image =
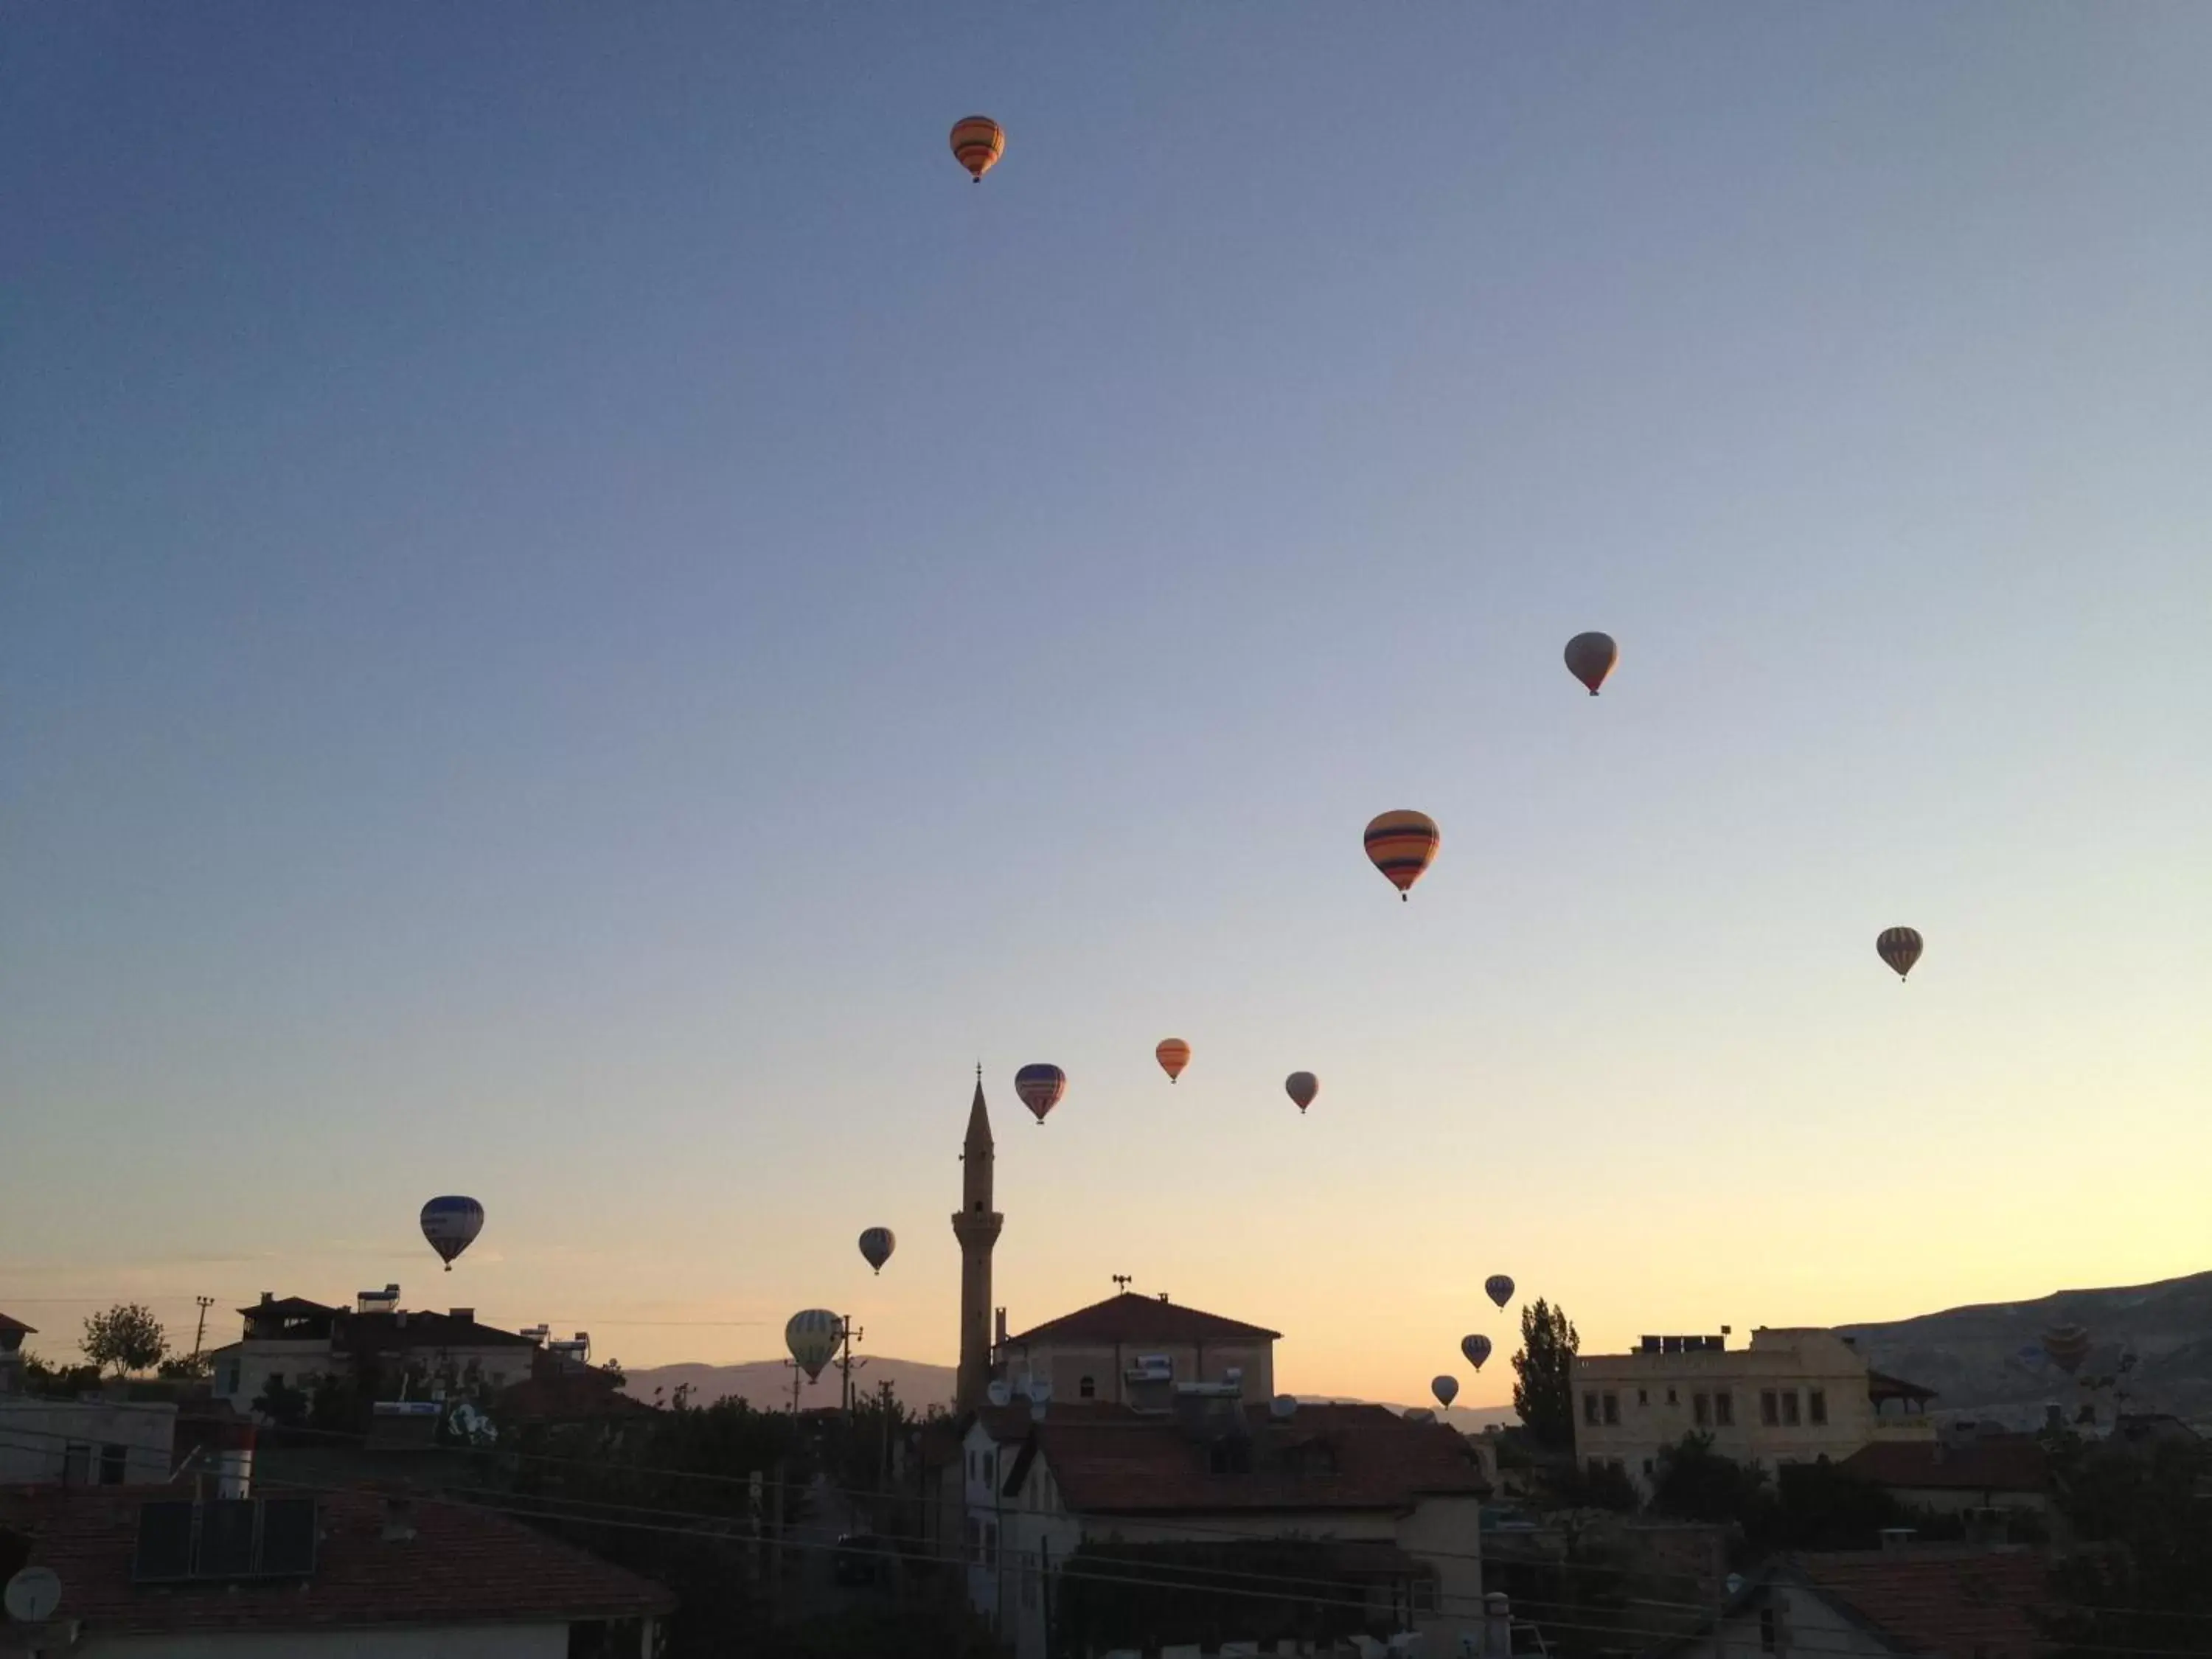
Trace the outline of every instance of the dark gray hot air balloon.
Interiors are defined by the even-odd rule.
[[[872,1227],[860,1233],[859,1239],[859,1249],[863,1256],[878,1274],[896,1248],[895,1234],[889,1228]]]
[[[1492,1352],[1492,1340],[1485,1334],[1471,1334],[1462,1338],[1461,1346],[1462,1353],[1471,1366],[1478,1373]]]
[[[1565,664],[1573,676],[1586,686],[1591,696],[1595,696],[1618,660],[1616,642],[1607,634],[1594,631],[1579,634],[1568,641],[1564,654]]]
[[[1508,1275],[1498,1273],[1486,1279],[1484,1286],[1486,1293],[1501,1310],[1509,1304],[1515,1293],[1515,1281]]]
[[[1449,1410],[1461,1389],[1456,1378],[1448,1374],[1441,1374],[1431,1379],[1431,1391],[1440,1406]]]
[[[1921,934],[1914,928],[1901,926],[1886,928],[1878,936],[1877,951],[1881,959],[1897,973],[1901,981],[1905,981],[1923,952],[1923,942]]]

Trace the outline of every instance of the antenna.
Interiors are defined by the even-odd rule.
[[[1133,1281],[1132,1276],[1121,1273],[1112,1274],[1113,1282],[1116,1285],[1118,1291],[1127,1294]]]

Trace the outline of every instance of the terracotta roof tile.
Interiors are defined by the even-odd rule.
[[[1280,1333],[1133,1292],[1124,1292],[1007,1338],[1009,1344],[1024,1345],[1042,1341],[1178,1345],[1190,1343],[1279,1339]]]
[[[1930,1549],[1805,1554],[1794,1564],[1820,1592],[1850,1608],[1905,1651],[1956,1659],[2029,1659],[2054,1649],[2031,1616],[2030,1608],[2051,1605],[2048,1561],[2040,1553]]]
[[[1934,1442],[1870,1443],[1838,1466],[1859,1479],[1893,1487],[2039,1493],[2048,1486],[2045,1455],[2031,1436],[2004,1436],[1941,1448]]]
[[[1465,1437],[1446,1425],[1410,1422],[1379,1406],[1304,1407],[1288,1422],[1276,1422],[1263,1407],[1246,1407],[1249,1468],[1231,1474],[1212,1471],[1208,1445],[1170,1419],[1114,1409],[1098,1415],[1052,1414],[1034,1428],[1036,1443],[1068,1507],[1080,1512],[1132,1514],[1236,1510],[1402,1510],[1423,1494],[1485,1495],[1489,1490]]]
[[[386,1625],[436,1625],[626,1617],[667,1612],[674,1600],[663,1587],[551,1539],[508,1517],[468,1505],[416,1498],[408,1516],[416,1535],[403,1541],[384,1539],[385,1500],[372,1492],[325,1492],[317,1499],[320,1540],[311,1578],[186,1586],[137,1586],[131,1580],[139,1514],[144,1502],[176,1498],[174,1488],[15,1488],[0,1490],[0,1526],[30,1538],[30,1562],[54,1568],[65,1585],[66,1615],[83,1620],[87,1634],[220,1630],[276,1631]]]

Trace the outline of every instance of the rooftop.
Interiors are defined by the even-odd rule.
[[[664,1588],[489,1511],[450,1502],[416,1501],[407,1512],[410,1537],[386,1539],[386,1502],[374,1492],[330,1492],[319,1498],[317,1559],[311,1577],[275,1581],[155,1586],[134,1584],[132,1572],[140,1508],[149,1499],[174,1499],[175,1488],[0,1488],[0,1528],[29,1540],[29,1563],[54,1568],[67,1588],[67,1613],[83,1621],[88,1635],[221,1631],[265,1631],[632,1617],[670,1611],[674,1600]]]
[[[2052,1649],[2028,1610],[2050,1604],[2047,1559],[2039,1553],[1925,1547],[1905,1550],[1811,1553],[1796,1558],[1793,1565],[1805,1580],[1856,1614],[1901,1652],[1946,1656],[1946,1659],[2026,1659]]]
[[[1838,1465],[1846,1474],[1884,1486],[1909,1488],[1972,1490],[2041,1493],[2048,1485],[2045,1451],[2033,1437],[2005,1435],[1951,1444],[1929,1441],[1873,1443],[1861,1449]]]
[[[0,1314],[0,1331],[24,1334],[36,1334],[36,1328],[15,1320],[3,1314]]]
[[[1133,1345],[1150,1344],[1173,1345],[1279,1340],[1280,1333],[1174,1304],[1161,1298],[1126,1291],[1007,1338],[1010,1345],[1028,1345],[1043,1341]]]
[[[1153,1514],[1234,1510],[1406,1510],[1421,1495],[1483,1496],[1490,1490],[1466,1438],[1447,1425],[1415,1423],[1377,1405],[1302,1406],[1290,1419],[1275,1420],[1264,1406],[1242,1406],[1247,1467],[1234,1472],[1217,1471],[1212,1451],[1230,1436],[1201,1437],[1172,1418],[1095,1404],[1075,1411],[1053,1406],[1040,1423],[1018,1409],[986,1414],[981,1419],[995,1437],[1023,1443],[1006,1484],[1017,1492],[1032,1463],[1042,1458],[1069,1509],[1088,1514]]]

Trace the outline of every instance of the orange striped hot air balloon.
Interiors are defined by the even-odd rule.
[[[1434,820],[1417,811],[1403,810],[1381,813],[1366,826],[1363,840],[1368,855],[1377,869],[1400,890],[1402,901],[1433,860],[1440,843],[1440,832]]]
[[[1171,1037],[1159,1042],[1156,1048],[1156,1059],[1173,1083],[1189,1061],[1192,1051],[1189,1044],[1182,1039]]]
[[[952,152],[959,163],[971,173],[974,181],[980,184],[985,173],[1000,161],[1005,150],[1005,133],[998,122],[986,116],[973,115],[956,122],[949,137]]]

